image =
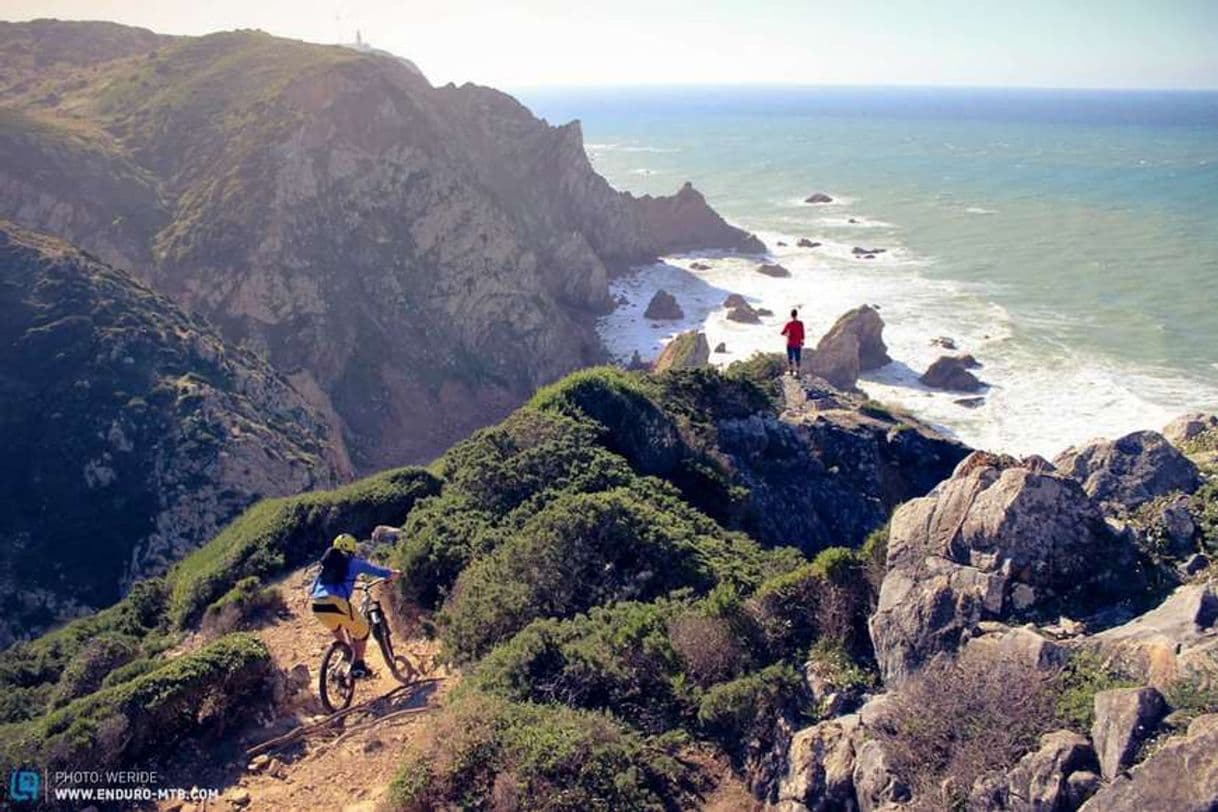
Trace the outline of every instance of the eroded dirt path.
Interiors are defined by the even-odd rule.
[[[238,733],[240,746],[227,754],[220,799],[201,806],[161,804],[161,812],[201,812],[205,810],[331,810],[370,811],[380,808],[409,741],[428,735],[432,709],[439,706],[460,675],[432,665],[437,653],[436,643],[417,637],[403,637],[404,630],[393,624],[395,648],[423,672],[419,683],[402,691],[384,664],[375,641],[370,639],[367,660],[376,675],[358,684],[353,706],[394,693],[373,703],[370,707],[249,760],[243,754],[247,748],[327,718],[316,693],[320,657],[333,638],[312,618],[303,584],[307,581],[304,571],[293,572],[279,584],[287,610],[257,630],[278,668],[290,676],[275,719]]]

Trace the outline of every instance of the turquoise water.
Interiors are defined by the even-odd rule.
[[[874,89],[737,89],[521,90],[516,96],[552,123],[581,119],[589,157],[614,186],[641,193],[668,194],[689,178],[729,220],[762,234],[783,262],[798,266],[799,294],[774,291],[776,305],[798,297],[814,326],[828,323],[850,295],[882,305],[899,367],[873,376],[879,393],[911,406],[970,440],[1010,450],[1048,452],[1095,434],[1150,427],[1187,408],[1218,408],[1218,93]],[[945,334],[989,364],[983,374],[994,386],[983,409],[966,410],[917,386],[915,374],[937,354],[928,339]],[[821,250],[798,252],[775,245],[803,235],[827,244]],[[888,248],[876,261],[857,260],[848,251],[853,244]],[[834,196],[834,204],[810,207],[801,200],[817,190]]]

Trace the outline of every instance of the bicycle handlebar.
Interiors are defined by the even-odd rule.
[[[368,591],[373,587],[389,581],[389,579],[384,577],[365,580],[358,584],[358,588]]]

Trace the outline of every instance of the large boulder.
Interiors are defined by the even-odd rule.
[[[1137,579],[1128,576],[1133,553],[1130,538],[1112,533],[1099,510],[1077,483],[1050,470],[1039,457],[1022,460],[975,451],[960,463],[950,477],[925,497],[909,501],[895,511],[890,526],[886,573],[870,628],[878,664],[886,682],[901,680],[938,652],[953,651],[975,632],[980,621],[1031,618],[1044,609],[1067,609],[1136,587]]]
[[[1066,648],[1030,627],[1016,627],[980,634],[969,639],[965,647],[968,657],[980,657],[989,662],[1013,662],[1037,671],[1052,671],[1065,664],[1070,655]],[[984,631],[986,624],[981,624],[977,631]]]
[[[984,385],[969,369],[970,356],[961,357],[944,355],[939,357],[918,379],[925,385],[934,388],[956,391],[972,392],[979,391]]]
[[[886,721],[886,715],[890,707],[889,696],[882,694],[871,699],[854,713],[826,720],[797,732],[791,739],[787,753],[785,774],[779,781],[773,803],[767,809],[782,812],[855,812],[870,812],[909,800],[911,791],[894,772],[893,763],[882,741],[873,735]]]
[[[684,313],[674,296],[661,288],[655,293],[644,313],[644,318],[655,320],[679,320],[684,318]]]
[[[1157,607],[1122,625],[1110,628],[1080,641],[1079,645],[1100,655],[1103,661],[1117,671],[1131,675],[1151,685],[1163,688],[1183,677],[1213,669],[1218,671],[1218,586],[1211,583],[1182,585]]]
[[[822,339],[806,363],[807,368],[815,375],[823,379],[838,389],[850,390],[855,388],[860,372],[860,347],[858,338],[855,334],[847,332],[828,340],[828,336]]]
[[[1190,724],[1186,735],[1171,738],[1140,764],[1102,788],[1081,808],[1081,812],[1148,812],[1152,810],[1170,810],[1174,812],[1214,812],[1218,797],[1218,713],[1198,717]]]
[[[1176,491],[1190,493],[1200,486],[1201,481],[1196,465],[1162,435],[1153,431],[1138,431],[1115,440],[1095,440],[1081,447],[1072,447],[1053,460],[1056,467],[1082,484],[1086,492],[1102,503],[1113,503],[1126,508],[1135,508],[1155,498]]]
[[[1110,780],[1133,762],[1140,744],[1153,733],[1167,712],[1167,705],[1161,693],[1153,687],[1114,689],[1097,692],[1094,698],[1094,721],[1090,735],[1097,751],[1102,776]]]
[[[709,364],[710,352],[709,343],[705,334],[694,329],[679,334],[666,344],[653,365],[653,371],[660,372],[669,369],[693,368]]]
[[[832,202],[833,198],[825,193],[817,192],[805,198],[804,202],[810,204],[823,204]]]
[[[1069,779],[1077,772],[1093,773],[1098,767],[1096,754],[1087,738],[1071,731],[1061,730],[1042,735],[1038,749],[1025,755],[1007,775],[1004,808],[1012,812],[1055,812],[1075,807],[1070,802],[1072,793]]]
[[[870,306],[862,305],[843,314],[820,340],[812,354],[809,364],[811,371],[842,390],[854,388],[860,373],[881,367],[891,362],[882,335],[884,323],[878,312]]]
[[[849,715],[823,722],[796,732],[790,743],[787,772],[778,785],[777,802],[772,808],[777,812],[825,812],[857,809],[854,794],[853,773],[855,765],[855,749],[862,739],[862,727],[857,715]]]
[[[869,739],[856,746],[854,769],[852,774],[856,800],[860,812],[874,812],[889,804],[898,804],[909,800],[911,795],[910,788],[897,774],[890,755],[884,745],[878,739]]]

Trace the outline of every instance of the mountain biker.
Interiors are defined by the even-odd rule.
[[[791,319],[783,328],[780,334],[787,337],[787,351],[788,373],[794,376],[799,376],[802,349],[805,338],[803,322],[798,319],[798,309],[792,309],[790,313]]]
[[[367,620],[353,608],[350,601],[356,579],[361,574],[393,581],[401,575],[400,571],[378,566],[356,556],[357,544],[356,538],[347,532],[335,537],[330,547],[321,558],[321,571],[311,587],[312,611],[317,620],[331,632],[338,641],[345,642],[344,632],[349,635],[355,659],[350,674],[358,679],[371,676],[371,672],[363,659],[370,630]]]

